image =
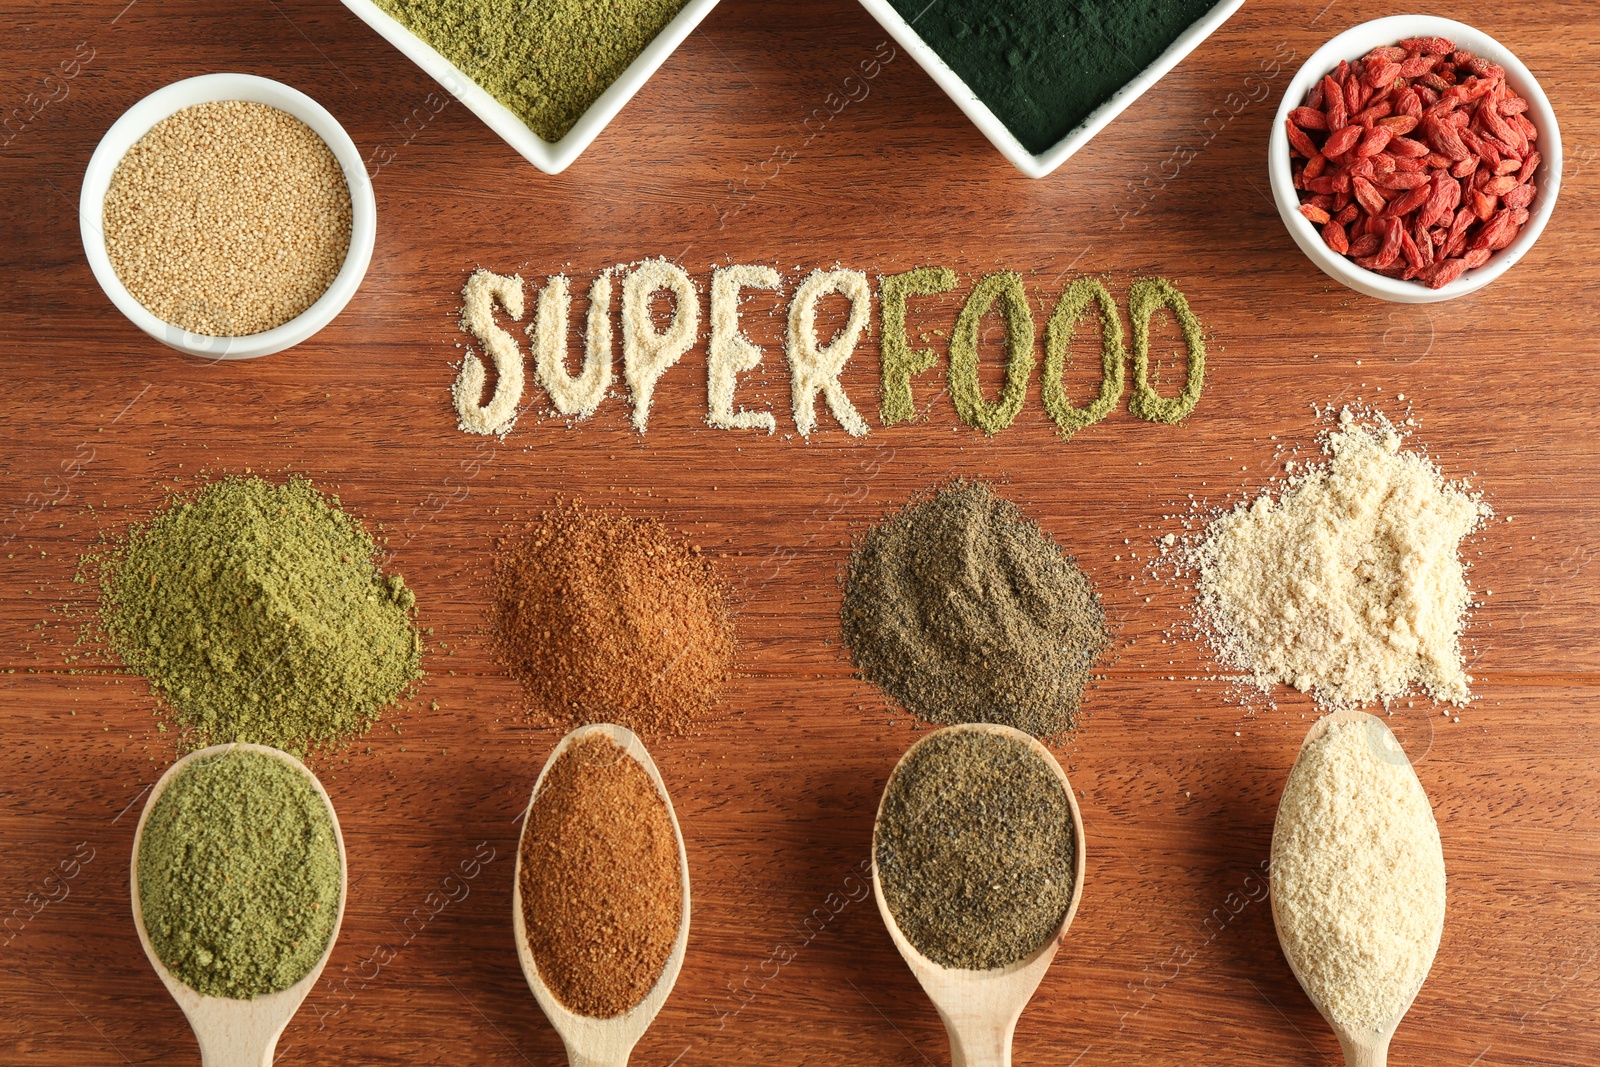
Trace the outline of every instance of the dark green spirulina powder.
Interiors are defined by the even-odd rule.
[[[1017,736],[974,730],[943,730],[919,742],[890,780],[875,835],[876,862],[884,897],[902,933],[924,955],[943,966],[982,970],[1014,964],[1042,946],[1059,928],[1070,903],[1074,883],[1075,831],[1063,784],[1046,762]]]
[[[1003,3],[983,0],[891,0],[895,8],[1031,153],[1042,153],[1059,141],[1156,58],[1192,23],[1212,7],[1216,0],[1009,0]]]
[[[383,576],[376,564],[377,545],[359,523],[302,477],[277,485],[258,478],[226,478],[174,499],[147,522],[130,529],[125,542],[97,562],[101,590],[100,619],[117,654],[148,679],[195,745],[246,740],[294,751],[356,737],[420,674],[420,639],[413,622],[415,598],[398,574]]]
[[[376,0],[379,5],[517,115],[543,140],[558,141],[686,4],[687,0]]]
[[[937,723],[997,722],[1040,736],[1054,735],[1074,725],[1085,685],[1110,637],[1101,605],[1087,577],[1047,534],[983,482],[956,481],[924,499],[915,501],[863,535],[847,567],[841,616],[843,633],[858,671],[914,714]]]
[[[235,749],[194,761],[169,783],[156,802],[142,832],[138,857],[139,896],[146,932],[160,959],[177,978],[202,994],[244,1000],[288,988],[310,972],[327,947],[338,912],[342,869],[328,807],[306,775],[278,758],[258,752]]]

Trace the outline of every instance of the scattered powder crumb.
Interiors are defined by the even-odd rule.
[[[1458,545],[1493,513],[1480,497],[1463,485],[1447,482],[1426,455],[1401,449],[1401,436],[1380,414],[1364,425],[1347,408],[1324,442],[1325,463],[1307,464],[1284,484],[1276,500],[1269,491],[1218,516],[1183,561],[1195,573],[1200,621],[1224,665],[1250,673],[1252,683],[1265,691],[1283,682],[1335,707],[1390,701],[1419,686],[1437,700],[1459,705],[1469,701],[1471,678],[1463,668],[1460,639],[1471,600]]]
[[[1357,720],[1331,723],[1324,734],[1309,745],[1291,773],[1278,812],[1272,846],[1271,889],[1275,916],[1288,960],[1310,996],[1343,1026],[1382,1028],[1409,1005],[1430,969],[1443,928],[1446,900],[1446,875],[1439,833],[1425,791],[1394,737],[1380,721],[1365,715]]]

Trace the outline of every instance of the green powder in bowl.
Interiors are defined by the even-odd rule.
[[[326,950],[339,916],[343,878],[341,854],[330,809],[307,772],[274,755],[246,749],[231,749],[194,759],[177,774],[155,800],[140,832],[137,857],[138,896],[147,938],[173,976],[204,995],[245,999],[289,988],[310,973]]]
[[[1214,7],[1216,0],[1027,0],[998,3],[987,0],[890,0],[894,8],[1031,153],[1042,153],[1061,140],[1118,91],[1152,64],[1187,28]]]
[[[378,5],[523,120],[534,133],[547,142],[558,142],[688,2],[682,0],[379,0]]]

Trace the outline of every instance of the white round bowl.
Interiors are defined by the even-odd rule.
[[[1551,215],[1560,189],[1562,150],[1557,120],[1547,97],[1528,69],[1507,49],[1491,37],[1463,23],[1431,16],[1397,15],[1366,22],[1339,34],[1310,56],[1287,87],[1269,135],[1268,168],[1273,195],[1284,224],[1303,252],[1326,274],[1353,290],[1381,299],[1404,303],[1433,303],[1465,295],[1487,286],[1523,257],[1539,237]],[[1466,272],[1452,282],[1436,290],[1419,281],[1403,281],[1363,269],[1325,244],[1317,227],[1300,213],[1298,191],[1294,189],[1285,123],[1290,111],[1302,104],[1313,84],[1345,60],[1354,61],[1376,47],[1419,36],[1444,36],[1461,48],[1505,68],[1507,85],[1529,103],[1528,117],[1538,130],[1536,146],[1543,158],[1534,176],[1538,192],[1528,208],[1531,217],[1510,246],[1493,254],[1483,266]]]
[[[80,195],[80,228],[86,256],[98,283],[118,309],[145,333],[177,350],[208,359],[248,359],[282,351],[309,338],[337,316],[358,289],[370,262],[376,234],[375,198],[364,164],[353,141],[329,112],[305,94],[279,82],[248,74],[220,73],[181,80],[148,95],[123,114],[104,135],[91,158]],[[335,154],[350,192],[352,212],[350,245],[343,265],[328,289],[306,311],[283,325],[252,335],[233,337],[196,334],[158,318],[135,299],[117,276],[106,251],[103,230],[103,204],[114,171],[128,150],[157,123],[186,107],[204,103],[235,100],[267,104],[295,116],[313,130]]]

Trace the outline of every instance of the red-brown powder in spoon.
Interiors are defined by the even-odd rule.
[[[529,947],[544,983],[567,1009],[584,1016],[612,1018],[642,1002],[662,973],[678,932],[683,903],[677,840],[666,805],[643,767],[606,736],[592,735],[572,743],[549,770],[534,800],[521,847],[520,891]]]

